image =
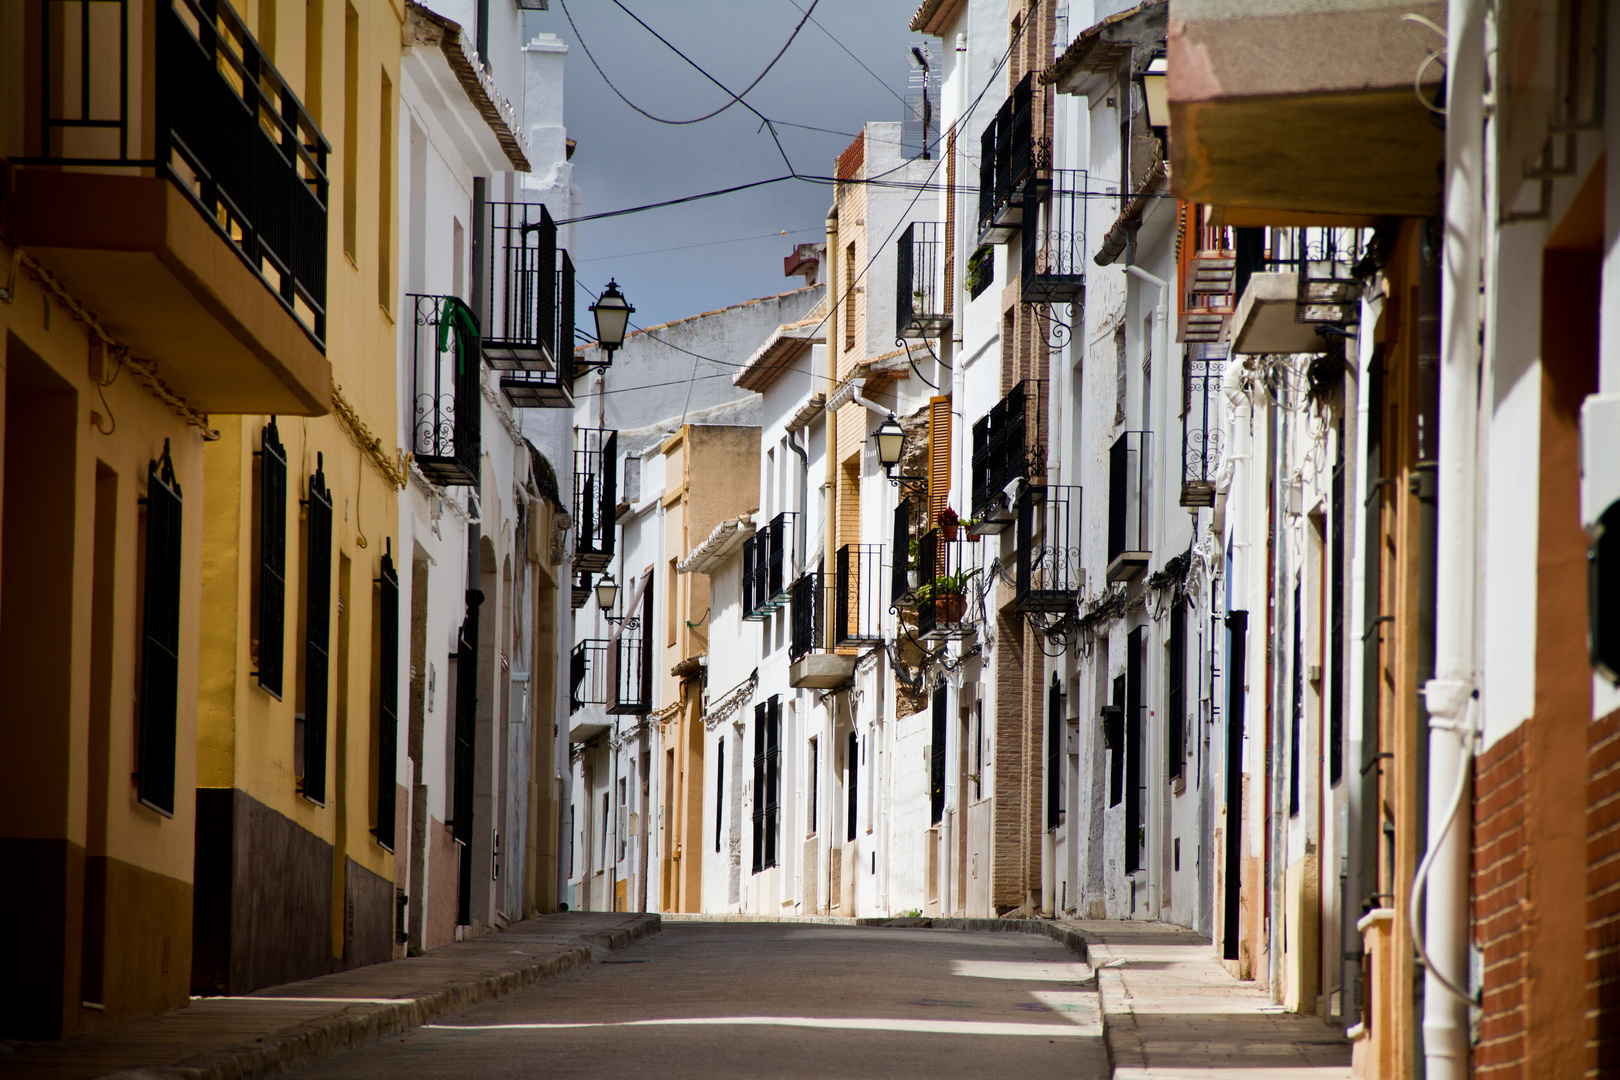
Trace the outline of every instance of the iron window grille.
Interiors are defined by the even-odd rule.
[[[607,680],[610,696],[606,711],[614,715],[640,715],[652,710],[652,661],[654,654],[652,637],[653,615],[653,588],[650,579],[642,593],[640,618],[627,620],[622,624],[623,630],[606,651],[608,669]]]
[[[453,750],[452,837],[463,848],[462,869],[464,876],[468,865],[465,855],[473,840],[474,817],[479,654],[479,615],[484,596],[480,590],[468,589],[465,594],[464,619],[458,634],[456,659],[457,671]],[[468,889],[461,888],[458,921],[465,924],[468,918]]]
[[[142,9],[129,0],[44,0],[39,21],[39,80],[28,88],[39,121],[30,156],[17,162],[76,168],[153,170],[176,186],[323,349],[326,333],[328,141],[231,5],[213,0],[172,0],[159,4],[155,24],[155,51],[148,57]],[[131,101],[131,85],[151,88]],[[141,155],[150,136],[153,157]],[[118,89],[102,94],[104,84]]]
[[[1024,75],[981,136],[979,211],[979,243],[1003,243],[1010,239],[1022,221],[1026,181],[1033,176],[1037,162],[1033,138],[1034,75],[1033,71]]]
[[[1019,498],[1018,511],[1015,593],[1017,610],[1023,613],[1074,614],[1085,579],[1082,558],[1082,489],[1077,486],[1053,486],[1028,486]]]
[[[788,602],[795,560],[792,548],[797,513],[784,511],[771,519],[758,533],[743,542],[743,619],[758,622]]]
[[[412,366],[413,376],[412,448],[416,465],[429,480],[445,486],[478,486],[481,445],[481,370],[478,321],[470,308],[456,296],[408,295],[413,312]]]
[[[1044,179],[1033,181],[1027,185],[1021,234],[1021,300],[1026,303],[1073,303],[1084,294],[1086,261],[1085,204],[1088,174],[1083,170],[1053,170],[1049,181]]]
[[[286,550],[288,462],[276,422],[273,416],[262,432],[259,460],[259,549],[257,635],[258,639],[256,676],[259,685],[279,700],[282,696],[285,658]]]
[[[794,583],[791,590],[791,610],[790,661],[795,662],[819,647],[822,641],[822,621],[824,614],[823,575],[816,571],[810,571],[800,576]]]
[[[608,702],[607,657],[611,643],[608,639],[590,638],[578,642],[572,650],[570,662],[570,712],[576,712],[589,705],[604,705]]]
[[[949,285],[944,278],[947,250],[945,224],[938,222],[914,222],[907,225],[897,242],[896,285],[896,334],[899,339],[936,337],[948,331],[951,325],[951,316],[948,310]]]
[[[968,565],[967,555],[971,548],[964,542],[946,540],[942,529],[936,528],[922,534],[917,541],[916,623],[918,636],[925,641],[966,637],[972,634],[975,623],[983,619],[982,603],[975,582],[977,568]]]
[[[579,429],[574,455],[573,510],[576,534],[574,565],[577,570],[595,573],[604,570],[612,560],[615,551],[616,529],[617,473],[616,431],[605,429]]]
[[[1109,466],[1108,543],[1108,582],[1132,580],[1142,572],[1150,558],[1149,514],[1151,502],[1151,434],[1142,430],[1121,433],[1111,448]]]
[[[1179,505],[1189,508],[1214,506],[1214,478],[1219,468],[1222,435],[1218,393],[1229,351],[1226,345],[1193,344],[1186,346],[1184,353],[1184,388],[1182,477]]]
[[[179,679],[179,643],[183,496],[173,468],[168,439],[160,457],[149,464],[146,507],[139,717],[139,759],[136,780],[138,801],[165,816],[174,816]]]
[[[333,527],[333,503],[325,480],[323,455],[317,454],[317,470],[309,477],[306,510],[307,547],[305,589],[305,612],[303,762],[300,793],[315,804],[324,805],[326,797],[326,766],[328,729]]]
[[[395,845],[396,817],[399,652],[400,648],[399,581],[392,557],[390,538],[385,543],[378,580],[378,680],[375,836],[382,847],[392,851]]]
[[[1040,478],[1045,475],[1045,442],[1046,380],[1025,379],[1013,387],[1005,397],[974,423],[972,430],[972,514],[978,521],[975,532],[990,533],[1003,531],[1014,521],[1010,504],[1003,498],[1007,487],[1016,480]]]
[[[500,387],[515,408],[572,408],[574,380],[582,367],[575,354],[575,270],[569,254],[557,245],[557,226],[543,203],[485,203],[489,259],[487,296],[481,316],[485,330],[482,353],[490,367],[501,372]]]
[[[755,706],[755,737],[753,827],[753,872],[758,873],[778,865],[778,837],[780,782],[780,698],[773,695],[768,701],[759,703]]]
[[[884,608],[881,586],[883,551],[881,545],[844,545],[836,551],[835,570],[833,642],[834,647],[882,641],[882,616]]]

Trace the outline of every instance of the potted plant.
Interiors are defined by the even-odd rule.
[[[938,576],[918,590],[918,598],[921,603],[934,605],[936,621],[940,623],[961,623],[966,611],[965,591],[969,581],[981,571],[976,567],[958,573]]]
[[[938,516],[937,523],[945,542],[956,542],[960,519],[954,510],[947,505]]]

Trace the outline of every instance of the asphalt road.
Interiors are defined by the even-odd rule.
[[[663,931],[575,972],[408,1033],[341,1054],[293,1075],[304,1080],[448,1080],[559,1077],[848,1077],[942,1079],[957,1077],[1108,1077],[1096,992],[1087,967],[1057,942],[1028,934],[782,924],[666,923]]]

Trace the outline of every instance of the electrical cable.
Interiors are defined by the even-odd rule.
[[[770,238],[819,231],[807,228],[795,230],[781,230],[771,233],[664,248],[616,254],[609,256],[601,256],[575,261],[576,266],[591,262],[689,250],[713,246],[717,246],[766,238]]]
[[[659,117],[635,104],[613,84],[591,52],[573,20],[565,0],[560,0],[566,18],[575,36],[593,67],[616,96],[628,106],[641,115],[658,123],[674,126],[695,124],[714,117],[742,102],[742,98],[756,87],[775,66],[795,40],[809,16],[808,11],[795,27],[788,39],[766,67],[741,93],[733,94],[694,63],[621,3],[614,0],[615,5],[655,36],[731,96],[731,100],[721,107],[701,116],[684,120],[675,120]],[[811,12],[820,1],[812,0]]]
[[[827,28],[817,20],[810,18],[811,22],[870,75],[904,106],[906,103],[903,97],[895,91]],[[802,12],[806,11],[794,0],[787,0],[791,5]]]

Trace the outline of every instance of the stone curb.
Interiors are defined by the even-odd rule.
[[[1122,966],[1108,966],[1116,958],[1108,945],[1102,942],[1093,942],[1090,947],[1099,998],[1104,1044],[1112,1077],[1123,1069],[1146,1071],[1147,1065],[1144,1046],[1135,1013],[1130,1004],[1131,997],[1124,984]]]
[[[592,962],[593,948],[618,949],[662,929],[660,915],[650,913],[625,928],[582,936],[578,946],[546,960],[469,982],[450,985],[430,995],[372,1007],[344,1016],[328,1018],[282,1031],[260,1042],[228,1048],[175,1067],[150,1067],[110,1075],[102,1080],[252,1080],[303,1067],[332,1054],[420,1026],[451,1012],[517,992],[539,982]]]
[[[664,913],[661,918],[672,923],[747,923],[829,925],[892,928],[924,928],[976,932],[1015,932],[1044,934],[1076,953],[1083,960],[1087,959],[1087,941],[1082,934],[1053,921],[1034,919],[951,918],[937,917],[861,917],[784,915],[775,916],[740,913],[707,914],[697,913]]]

